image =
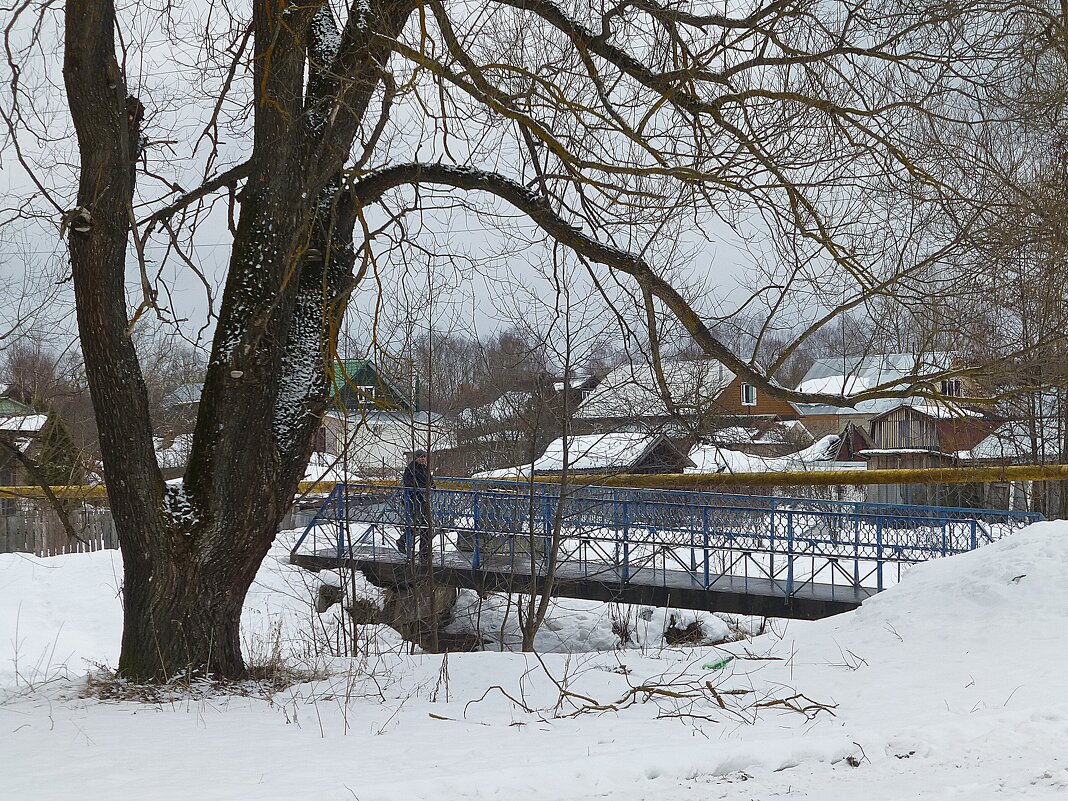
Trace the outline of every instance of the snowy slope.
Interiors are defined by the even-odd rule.
[[[83,658],[114,660],[120,611],[114,591],[117,555],[99,554],[40,560],[19,556],[0,557],[0,656],[5,700],[0,706],[0,797],[7,799],[318,799],[598,798],[719,799],[819,798],[823,801],[925,799],[1059,799],[1068,797],[1068,586],[1061,577],[1068,562],[1068,523],[1040,524],[979,551],[913,568],[901,583],[849,614],[813,623],[796,623],[753,641],[723,647],[739,656],[722,670],[703,667],[722,657],[724,649],[675,650],[661,647],[582,654],[483,653],[440,656],[409,655],[395,644],[356,660],[335,660],[333,675],[266,697],[218,696],[147,705],[80,698],[77,676],[29,687],[13,679],[11,642],[17,617],[24,655],[50,648],[77,675]],[[245,613],[250,637],[280,626],[288,648],[314,619],[293,569],[273,560],[266,565]],[[685,695],[709,680],[728,709],[709,699],[653,698],[644,703],[564,717],[582,705],[615,703],[637,685],[670,687]],[[798,693],[828,707],[805,716],[774,704]]]

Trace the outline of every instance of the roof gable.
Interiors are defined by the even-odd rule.
[[[394,380],[370,360],[362,359],[337,360],[333,369],[332,399],[347,411],[354,411],[371,408],[391,410],[418,411],[418,403],[402,390]]]
[[[824,357],[816,360],[799,383],[797,390],[803,392],[854,395],[885,383],[901,380],[909,376],[921,376],[948,369],[958,356],[950,352],[932,352],[918,355],[903,353],[871,354],[859,356]]]
[[[36,415],[36,410],[32,407],[26,404],[20,402],[8,396],[0,396],[0,417],[21,416]]]

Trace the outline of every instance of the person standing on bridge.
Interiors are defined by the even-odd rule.
[[[432,486],[432,475],[429,468],[429,453],[423,450],[415,450],[403,473],[402,481],[406,509],[409,523],[404,535],[397,540],[398,549],[406,553],[409,542],[414,547],[418,537],[420,559],[426,563],[430,563],[432,554],[432,543],[430,494]]]

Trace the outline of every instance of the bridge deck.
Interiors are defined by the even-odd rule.
[[[707,588],[685,570],[646,568],[632,574],[624,582],[616,567],[566,561],[558,565],[554,595],[600,601],[799,619],[819,619],[856,608],[861,602],[875,593],[874,589],[819,583],[809,583],[799,586],[787,599],[785,583],[767,578],[725,575],[714,579]],[[443,585],[472,589],[482,592],[529,591],[531,584],[531,566],[528,560],[491,557],[484,560],[477,570],[462,553],[437,553],[433,561],[434,580]],[[336,548],[292,554],[291,563],[312,570],[354,568],[363,572],[373,584],[385,587],[407,586],[416,576],[425,575],[427,568],[421,565],[414,568],[404,555],[389,549],[354,546],[339,559]],[[544,567],[536,566],[536,578],[544,578]]]

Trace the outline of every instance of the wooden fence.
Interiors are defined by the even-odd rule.
[[[34,504],[19,503],[17,507],[6,507],[0,515],[0,553],[20,552],[48,556],[70,553],[80,553],[117,548],[119,544],[110,510],[89,506],[74,510],[69,515],[69,520],[79,539],[71,539],[58,516],[52,509]]]
[[[86,505],[71,512],[69,518],[75,532],[80,539],[72,540],[54,510],[46,506],[21,500],[16,507],[12,501],[0,508],[0,553],[32,553],[42,557],[71,553],[81,553],[118,548],[118,540],[113,519],[109,509]],[[301,508],[295,508],[287,513],[279,529],[303,528],[313,519],[318,503]]]

